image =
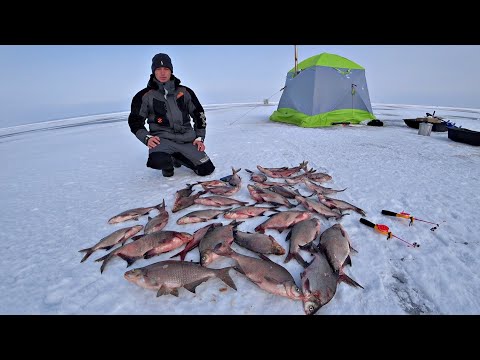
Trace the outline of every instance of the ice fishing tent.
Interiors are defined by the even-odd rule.
[[[295,69],[291,69],[287,74],[285,86],[276,111],[270,116],[270,120],[289,123],[304,127],[325,127],[337,122],[348,122],[356,124],[364,120],[375,119],[371,106],[364,68],[350,60],[334,54],[322,53],[304,60],[298,64],[298,71],[295,76]]]

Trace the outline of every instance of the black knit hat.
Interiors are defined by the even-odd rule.
[[[153,74],[157,68],[161,67],[165,67],[170,69],[173,74],[173,66],[171,60],[171,59],[167,54],[161,53],[157,53],[152,59],[152,64],[151,68]]]

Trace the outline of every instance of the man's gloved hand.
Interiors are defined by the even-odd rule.
[[[198,150],[199,151],[203,151],[201,152],[205,151],[205,146],[201,138],[199,137],[197,138],[193,141],[193,145],[196,145]]]

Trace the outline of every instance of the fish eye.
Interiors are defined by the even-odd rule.
[[[208,258],[204,255],[204,257],[203,255],[201,259],[203,263],[205,261],[208,260],[206,259]]]
[[[308,307],[309,311],[313,311],[314,309],[313,305],[311,305]]]

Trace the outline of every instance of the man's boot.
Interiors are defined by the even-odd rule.
[[[176,168],[180,168],[182,165],[176,158],[172,156],[172,162],[174,167]]]
[[[171,169],[162,169],[162,173],[164,177],[170,177],[174,175],[174,170],[173,168]]]

